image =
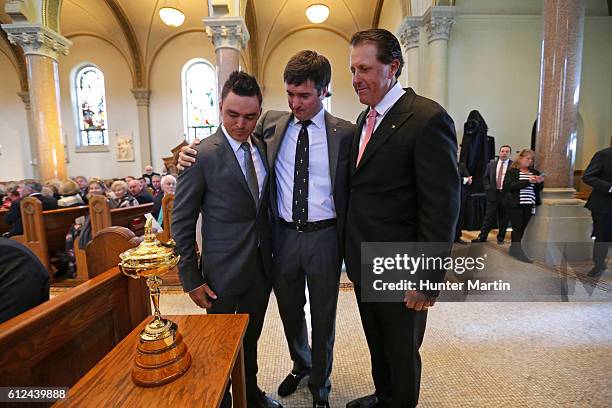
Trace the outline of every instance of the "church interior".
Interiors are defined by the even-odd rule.
[[[142,406],[153,402],[208,407],[224,406],[221,398],[231,376],[235,406],[251,406],[240,400],[242,345],[246,321],[209,315],[185,294],[176,268],[167,270],[159,283],[137,268],[129,278],[116,265],[146,237],[157,237],[160,257],[169,244],[177,161],[181,147],[213,135],[221,125],[219,92],[232,71],[240,70],[255,76],[263,94],[262,110],[289,111],[283,73],[288,60],[300,50],[311,49],[327,57],[332,67],[330,94],[322,103],[326,111],[353,124],[364,109],[352,85],[350,39],[358,30],[385,28],[399,38],[405,63],[398,83],[441,105],[453,120],[459,149],[457,155],[462,183],[461,206],[452,256],[485,256],[497,279],[512,282],[514,291],[506,295],[463,293],[442,298],[431,308],[421,352],[422,364],[419,407],[610,407],[612,400],[612,262],[597,239],[598,223],[610,224],[612,206],[597,211],[584,205],[599,188],[585,176],[599,152],[612,146],[612,0],[0,0],[0,233],[9,244],[0,247],[0,297],[19,300],[17,277],[6,273],[23,259],[13,245],[27,247],[48,281],[42,301],[11,315],[0,300],[0,387],[60,388],[68,398],[27,401],[66,406]],[[541,202],[522,234],[524,252],[513,253],[515,224],[501,235],[499,218],[487,227],[487,167],[490,161],[504,165],[499,153],[507,146],[509,159],[518,161],[524,149],[530,149],[535,165],[546,176]],[[329,407],[344,407],[351,400],[374,392],[371,362],[352,283],[343,269],[340,277]],[[132,368],[138,333],[157,310],[177,323],[189,351],[179,377],[152,388],[149,377]],[[313,407],[306,381],[290,396],[280,396],[276,389],[293,367],[275,297],[272,292],[258,346],[258,386],[285,407]],[[41,189],[61,204],[52,208],[28,195]],[[9,207],[18,208],[20,232],[14,233]],[[501,193],[502,170],[491,178]],[[310,333],[310,303],[304,308]],[[597,265],[594,246],[604,258]],[[17,403],[2,394],[0,403]],[[139,357],[152,355],[138,348]],[[148,191],[152,200],[139,200]]]

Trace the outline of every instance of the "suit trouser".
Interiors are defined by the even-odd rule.
[[[335,324],[341,265],[338,248],[337,230],[335,226],[312,232],[299,232],[276,223],[275,227],[273,269],[273,285],[292,361],[294,362],[293,372],[311,371],[308,385],[315,402],[327,401],[331,388],[329,377],[332,369],[333,349],[335,338]],[[304,309],[306,302],[305,291],[308,284],[312,331],[312,349],[309,345]]]
[[[592,212],[593,226],[593,234],[595,238],[595,242],[593,248],[593,258],[594,266],[598,269],[606,269],[606,260],[608,251],[610,247],[610,243],[612,242],[612,214],[608,213]]]
[[[372,373],[376,396],[382,401],[394,408],[403,408],[414,407],[418,404],[421,373],[421,361],[419,350],[423,340],[426,326],[427,312],[423,311],[418,312],[407,309],[405,303],[389,302],[361,302],[361,287],[355,284],[355,292],[361,319],[371,357]]]
[[[243,341],[246,385],[248,395],[254,394],[257,389],[257,380],[256,376],[258,371],[257,356],[257,343],[260,337],[271,291],[271,283],[269,278],[264,274],[263,267],[260,260],[254,272],[255,276],[251,284],[245,292],[236,295],[226,296],[217,293],[219,299],[213,300],[211,308],[207,309],[207,313],[212,314],[224,314],[243,313],[249,315],[249,321]]]
[[[498,190],[496,190],[496,200],[487,200],[487,206],[485,216],[479,237],[487,239],[488,234],[496,223],[498,227],[498,234],[497,236],[498,240],[503,240],[505,237],[508,225],[508,216],[506,207],[502,204],[502,193]]]

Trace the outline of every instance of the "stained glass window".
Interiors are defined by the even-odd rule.
[[[189,143],[196,137],[200,140],[214,133],[219,125],[219,115],[216,73],[212,65],[203,59],[196,59],[190,61],[184,66],[182,74],[184,107],[184,118],[186,139]]]
[[[97,68],[93,66],[85,66],[77,71],[75,84],[76,86],[76,106],[80,136],[79,145],[84,146],[109,145],[108,128],[106,104],[104,79],[103,73]]]

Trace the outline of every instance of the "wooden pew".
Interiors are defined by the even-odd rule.
[[[89,210],[88,206],[73,207],[54,210],[42,211],[42,203],[34,197],[27,197],[21,200],[20,206],[23,229],[23,235],[10,237],[22,243],[34,252],[53,277],[49,253],[65,249],[65,238],[70,227],[76,218],[86,215]]]
[[[121,273],[115,266],[86,282],[0,325],[0,386],[69,387],[73,385],[146,317],[152,313],[145,279],[133,279]],[[92,262],[105,262],[111,248],[104,253],[92,253]],[[131,236],[129,231],[116,234],[114,241],[124,241]],[[96,243],[96,238],[91,242]]]

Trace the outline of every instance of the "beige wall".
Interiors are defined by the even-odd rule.
[[[25,108],[17,94],[20,90],[20,84],[17,72],[8,57],[0,50],[0,94],[0,181],[16,180],[33,177],[30,155],[30,147]]]
[[[297,52],[305,48],[310,48],[323,54],[329,59],[332,66],[332,75],[331,86],[333,95],[331,99],[331,113],[336,116],[354,122],[362,108],[353,90],[351,83],[351,76],[349,68],[349,49],[347,40],[332,32],[321,29],[310,29],[298,32],[286,38],[270,55],[264,67],[264,110],[272,109],[277,110],[288,110],[283,80],[284,67],[289,59]]]
[[[94,37],[80,36],[71,39],[73,44],[68,55],[60,57],[59,63],[60,86],[63,133],[68,143],[69,161],[67,168],[69,176],[83,175],[87,177],[95,176],[105,178],[123,177],[127,175],[138,175],[142,174],[139,151],[138,127],[136,102],[130,90],[132,86],[131,74],[127,63],[121,54],[111,44]],[[83,63],[92,63],[98,67],[104,75],[105,79],[107,114],[109,133],[110,151],[99,153],[76,153],[77,137],[77,125],[75,115],[75,108],[71,97],[72,89],[71,75],[76,66]],[[116,131],[123,132],[131,132],[133,136],[135,153],[135,162],[116,162]]]
[[[194,58],[204,58],[215,66],[216,60],[214,48],[211,41],[204,32],[193,32],[179,36],[168,42],[158,54],[150,69],[151,97],[150,103],[151,133],[151,144],[153,164],[157,170],[163,170],[163,162],[161,158],[170,156],[172,148],[181,143],[184,138],[182,93],[181,82],[181,71],[186,62]]]

